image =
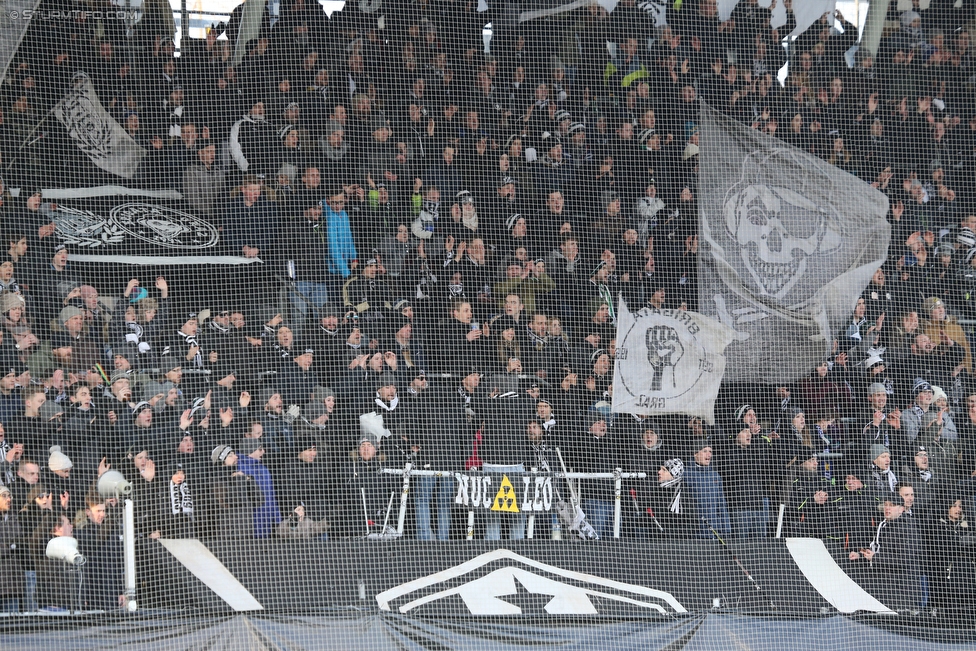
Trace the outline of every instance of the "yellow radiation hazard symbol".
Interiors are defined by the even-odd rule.
[[[491,510],[512,513],[519,513],[514,486],[506,475],[503,475],[500,487],[495,497]]]

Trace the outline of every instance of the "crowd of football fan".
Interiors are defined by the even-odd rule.
[[[858,32],[842,15],[825,16],[791,43],[785,87],[777,79],[794,19],[789,1],[787,25],[771,30],[769,10],[742,0],[728,21],[719,20],[714,0],[666,9],[667,27],[655,27],[648,4],[622,0],[610,15],[597,5],[521,25],[503,11],[478,14],[472,1],[432,0],[404,3],[382,21],[352,5],[329,18],[313,0],[293,0],[249,42],[240,65],[231,64],[242,13],[201,41],[184,41],[181,53],[151,13],[129,34],[122,23],[87,19],[42,24],[43,38],[26,38],[4,84],[0,148],[5,166],[0,351],[0,597],[8,610],[70,606],[60,564],[43,553],[51,537],[75,535],[87,557],[85,605],[117,608],[121,591],[120,505],[99,496],[92,484],[108,469],[120,470],[132,481],[139,538],[387,536],[391,499],[402,479],[376,472],[382,467],[483,471],[558,470],[557,446],[569,467],[580,472],[645,471],[649,479],[624,485],[624,536],[682,536],[724,540],[772,535],[782,501],[786,534],[835,540],[850,567],[903,582],[907,609],[971,603],[974,549],[964,512],[976,507],[976,388],[964,320],[976,316],[976,113],[970,3],[932,2],[927,11],[893,14],[876,57],[848,54]],[[693,418],[651,419],[610,412],[618,292],[633,307],[696,309],[698,106],[701,101],[858,176],[889,196],[893,235],[889,262],[872,278],[830,353],[811,375],[792,386],[744,390],[713,428]],[[129,186],[180,191],[191,210],[219,227],[225,254],[257,259],[202,303],[184,298],[202,280],[190,270],[130,279],[123,290],[77,271],[52,222],[56,208],[35,191],[51,178],[84,185],[68,138],[34,138],[34,128],[81,72],[89,77],[101,103],[149,154]],[[463,537],[464,511],[454,511],[455,479],[413,476],[406,536],[440,540]],[[586,479],[578,486],[587,518],[601,538],[612,536],[612,482]],[[476,531],[488,539],[525,536],[526,516],[486,512]],[[535,521],[534,537],[574,536],[549,515]],[[491,56],[484,54],[482,25],[492,20]]]

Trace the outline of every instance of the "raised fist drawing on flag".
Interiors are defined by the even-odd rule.
[[[684,348],[680,341],[677,333],[673,328],[666,326],[655,326],[646,330],[645,336],[647,351],[647,358],[653,370],[653,374],[650,391],[660,391],[665,368],[676,366],[684,354]]]

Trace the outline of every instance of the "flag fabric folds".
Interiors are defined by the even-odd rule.
[[[96,94],[90,78],[84,72],[77,72],[72,79],[72,87],[55,108],[54,113],[78,149],[102,170],[123,178],[133,178],[147,152],[134,141],[122,127],[103,107]]]
[[[621,297],[617,323],[617,342],[614,372],[612,408],[614,412],[644,415],[685,414],[699,417],[714,425],[714,405],[726,367],[725,349],[735,337],[734,331],[719,322],[695,312],[675,309],[662,310],[646,307],[633,314]]]
[[[861,180],[805,152],[722,115],[702,103],[701,114],[699,209],[701,248],[699,255],[699,310],[736,330],[736,341],[729,347],[727,380],[778,383],[792,382],[810,373],[827,354],[835,337],[852,313],[855,301],[887,256],[891,229],[886,219],[888,201],[885,195]]]

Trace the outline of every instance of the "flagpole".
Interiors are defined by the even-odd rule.
[[[5,171],[10,169],[14,162],[19,158],[20,154],[27,145],[31,143],[31,138],[41,126],[57,109],[63,100],[63,98],[56,103],[51,108],[29,133],[19,148],[6,167]],[[90,79],[85,71],[77,71],[72,77],[72,86],[74,86],[77,75],[81,74]]]
[[[40,127],[51,115],[57,108],[59,101],[48,112],[29,133],[8,164],[4,169],[5,171],[10,169],[14,162],[18,160],[24,148],[36,141],[31,141],[32,137]],[[44,137],[44,133],[37,140]]]

